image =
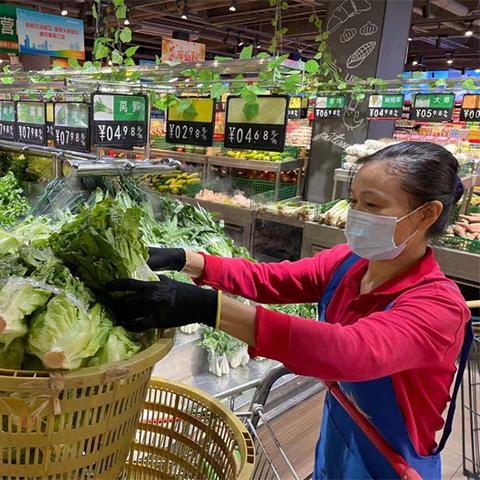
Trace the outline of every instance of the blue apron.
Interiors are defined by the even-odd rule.
[[[457,394],[460,387],[465,367],[473,339],[472,325],[470,321],[466,327],[464,343],[462,347],[456,379],[442,437],[434,454],[427,456],[420,456],[413,446],[397,401],[391,377],[386,377],[375,380],[358,382],[340,382],[340,387],[346,395],[370,421],[391,447],[413,468],[425,479],[441,480],[441,465],[440,454],[451,432]],[[316,448],[315,468],[314,469],[313,480],[328,479],[396,479],[400,478],[387,461],[355,423],[344,409],[331,394],[327,392],[320,435]],[[338,285],[345,274],[360,258],[353,253],[335,271],[319,303],[319,319],[324,322],[327,307]],[[384,309],[390,309],[393,302]]]

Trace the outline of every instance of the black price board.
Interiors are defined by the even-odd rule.
[[[15,114],[15,101],[0,101],[0,139],[5,140],[15,141],[16,137]]]
[[[240,97],[230,96],[227,101],[224,147],[229,148],[275,151],[283,151],[285,143],[289,96],[266,96],[257,96],[257,104],[248,104]]]
[[[390,120],[401,119],[403,110],[404,98],[404,94],[380,94],[378,95],[371,95],[369,98],[369,109],[368,118],[375,120]]]
[[[146,146],[148,130],[147,113],[147,97],[143,95],[133,95],[111,94],[96,93],[92,95],[93,115],[93,130],[92,137],[94,146],[103,147],[114,147],[128,149],[137,146]]]
[[[46,113],[47,119],[46,117],[47,123],[46,121],[47,140],[53,140],[54,138],[54,103],[50,102],[46,104]]]
[[[480,122],[480,94],[467,94],[464,95],[460,112],[460,121],[475,122]]]
[[[315,101],[315,118],[320,118],[325,119],[332,118],[339,119],[345,107],[346,100],[344,95],[336,95],[334,96],[325,96],[317,97]]]
[[[30,101],[20,101],[16,103],[17,119],[17,141],[24,143],[39,145],[47,145],[46,126],[46,105],[44,102]]]
[[[174,106],[169,108],[167,112],[166,135],[166,142],[171,143],[193,145],[208,147],[213,145],[215,113],[215,100],[208,98],[181,98],[179,103]]]
[[[81,102],[59,102],[54,104],[54,146],[61,149],[85,152],[89,151],[90,147],[90,136],[89,125],[90,111],[89,104]]]
[[[306,118],[307,114],[308,102],[308,98],[296,97],[291,97],[290,100],[288,110],[288,119],[297,119]],[[305,108],[305,99],[307,103]]]
[[[440,94],[419,94],[415,95],[413,106],[410,110],[410,119],[422,122],[435,122],[450,121],[452,118],[455,98],[454,94],[446,93],[442,93]]]

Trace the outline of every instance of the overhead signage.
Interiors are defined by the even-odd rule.
[[[172,61],[191,62],[196,62],[205,61],[205,56],[206,48],[205,44],[164,37],[162,40],[162,62]]]
[[[430,122],[436,122],[449,121],[452,119],[455,97],[453,93],[440,94],[419,94],[415,95],[413,106],[410,110],[410,119],[419,121]]]
[[[0,52],[17,53],[19,48],[18,44],[17,27],[17,7],[10,5],[0,4]]]
[[[315,118],[340,118],[342,113],[345,108],[345,102],[346,104],[345,96],[341,95],[337,95],[333,96],[325,96],[317,97],[315,103],[314,114],[315,112]]]
[[[59,102],[54,104],[54,146],[57,148],[84,152],[89,151],[90,146],[89,137],[89,122],[90,112],[88,103],[74,102]]]
[[[213,99],[207,98],[190,98],[191,104],[187,109],[180,110],[180,104],[170,107],[167,112],[166,137],[166,142],[171,143],[177,143],[202,146],[212,146],[213,142],[215,113],[215,103]]]
[[[20,142],[38,145],[47,145],[46,128],[46,106],[44,102],[32,101],[20,101],[16,103],[17,121],[17,140]]]
[[[403,110],[404,98],[404,94],[380,94],[378,95],[371,95],[369,98],[369,109],[368,118],[376,120],[388,120],[401,119]]]
[[[273,96],[258,96],[255,104],[248,104],[240,97],[228,97],[227,102],[224,145],[227,148],[250,149],[272,151],[283,151],[285,143],[287,118],[289,100],[288,96]]]
[[[85,59],[84,36],[84,20],[42,13],[32,10],[17,9],[17,30],[20,53],[39,55],[47,55],[55,57]]]
[[[15,141],[16,137],[15,120],[15,101],[5,101],[1,100],[0,103],[0,139],[5,140]]]
[[[460,121],[480,121],[480,94],[467,94],[464,95],[460,112]]]
[[[96,93],[92,95],[93,115],[93,145],[98,146],[124,148],[131,148],[135,146],[145,146],[147,139],[147,97],[142,95],[101,94]]]

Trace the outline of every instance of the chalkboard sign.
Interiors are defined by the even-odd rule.
[[[147,116],[147,97],[142,95],[101,94],[96,93],[92,95],[93,115],[93,145],[101,147],[113,147],[129,149],[135,146],[145,146],[147,139],[148,127]]]
[[[289,96],[271,96],[257,96],[257,107],[249,105],[240,97],[228,96],[226,117],[224,147],[229,148],[275,151],[283,151],[285,143],[287,118],[289,100]]]
[[[88,103],[78,102],[59,102],[54,104],[54,144],[57,148],[84,152],[89,151],[90,145],[90,134],[89,125],[90,111]]]
[[[15,102],[11,101],[0,101],[0,139],[4,140],[15,141],[16,137],[15,120]]]
[[[375,120],[389,120],[402,118],[404,95],[400,94],[383,94],[379,95],[371,95],[369,99],[369,109],[368,118]]]
[[[454,94],[446,93],[448,94],[441,93],[443,94],[419,94],[415,95],[413,107],[410,110],[410,118],[413,120],[428,122],[435,122],[450,121],[452,118],[455,98]]]
[[[341,95],[337,95],[333,96],[325,96],[317,97],[315,103],[315,118],[340,118],[342,113],[345,108],[345,96]]]
[[[20,101],[16,103],[17,117],[17,141],[25,143],[39,145],[47,145],[46,128],[46,106],[44,102],[32,101]]]
[[[169,108],[167,112],[166,141],[169,143],[176,143],[201,146],[213,146],[215,114],[215,100],[208,98],[190,98],[191,103],[189,107],[181,110],[181,103]]]
[[[480,121],[480,95],[466,94],[468,95],[464,95],[460,112],[460,121]]]

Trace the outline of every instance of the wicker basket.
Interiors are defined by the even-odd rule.
[[[174,343],[174,328],[163,331],[155,343],[127,361],[62,373],[35,372],[0,370],[0,417],[2,422],[0,432],[0,480],[86,480],[110,480],[118,478],[124,466],[147,391],[153,366],[170,351]]]
[[[254,464],[254,450],[252,438],[244,426],[235,415],[219,402],[200,390],[173,382],[156,379],[152,379],[147,396],[144,413],[138,426],[136,436],[122,480],[231,480],[236,479],[247,480],[252,476]]]

